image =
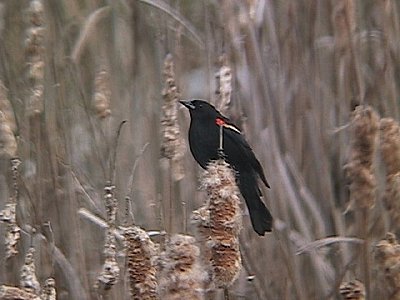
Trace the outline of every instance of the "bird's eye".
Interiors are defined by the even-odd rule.
[[[204,106],[201,104],[200,103],[199,108],[202,108]]]

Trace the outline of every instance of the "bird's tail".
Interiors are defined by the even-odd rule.
[[[257,178],[253,173],[247,172],[239,172],[240,175],[239,180],[239,189],[245,200],[248,208],[252,225],[254,229],[258,234],[263,236],[265,232],[270,232],[272,228],[273,217],[263,202],[261,198],[262,195],[257,183]]]

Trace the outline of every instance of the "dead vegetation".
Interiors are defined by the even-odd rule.
[[[400,192],[399,127],[400,4],[396,0],[266,1],[165,1],[143,0],[102,2],[91,0],[29,1],[0,1],[0,298],[7,299],[116,299],[178,299],[182,297],[193,299],[397,299],[398,288]],[[187,111],[178,109],[177,100],[191,98],[210,99],[242,129],[264,167],[271,189],[262,191],[275,219],[274,232],[263,239],[253,233],[243,204],[240,209],[234,180],[223,162],[218,162],[207,171],[218,179],[203,179],[204,190],[199,190],[198,168],[186,147]]]

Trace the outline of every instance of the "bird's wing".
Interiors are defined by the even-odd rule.
[[[236,126],[229,122],[227,118],[223,118],[224,124],[222,124],[224,131],[226,137],[231,139],[239,145],[243,150],[244,154],[250,162],[252,167],[258,174],[263,182],[266,186],[266,187],[270,188],[270,186],[266,179],[263,169],[260,163],[256,157],[252,149],[243,136],[240,131]]]

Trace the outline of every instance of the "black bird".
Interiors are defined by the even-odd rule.
[[[193,156],[200,166],[205,169],[210,161],[219,159],[218,152],[220,136],[220,126],[223,126],[223,149],[226,161],[231,165],[236,172],[236,180],[240,190],[246,202],[254,230],[260,235],[271,231],[273,218],[261,199],[262,195],[257,183],[258,176],[268,188],[269,186],[260,163],[249,145],[241,134],[240,130],[210,104],[202,100],[180,101],[180,103],[190,110],[191,121],[189,131],[189,144]]]

